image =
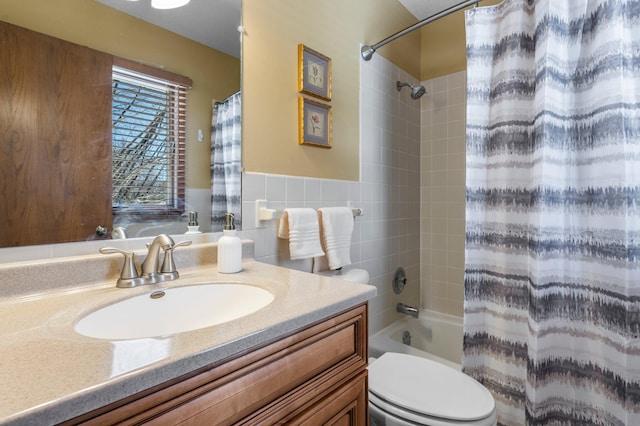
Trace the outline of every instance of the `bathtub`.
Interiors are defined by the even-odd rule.
[[[412,354],[436,361],[461,371],[461,365],[463,334],[462,318],[428,310],[421,310],[418,318],[405,317],[373,335],[369,339],[369,357],[376,358],[387,352],[396,352]]]

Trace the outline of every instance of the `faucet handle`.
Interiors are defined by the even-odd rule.
[[[179,275],[176,268],[173,256],[173,250],[180,246],[187,246],[192,244],[193,241],[187,240],[176,244],[164,249],[164,257],[161,269],[160,274],[164,276],[166,280],[171,280],[178,279]]]
[[[113,254],[118,253],[124,255],[124,261],[120,276],[117,282],[116,286],[122,288],[130,288],[144,283],[143,278],[139,277],[137,269],[134,260],[134,252],[113,247],[104,247],[99,249],[99,252],[103,254]]]

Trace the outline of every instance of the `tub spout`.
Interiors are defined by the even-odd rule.
[[[415,318],[418,318],[419,314],[419,309],[415,307],[410,306],[403,303],[398,303],[396,306],[396,311],[405,314],[409,315]]]

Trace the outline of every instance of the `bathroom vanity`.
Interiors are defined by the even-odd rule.
[[[366,304],[355,308],[259,348],[250,348],[242,353],[203,368],[63,423],[67,425],[81,424],[92,425],[148,423],[162,425],[176,424],[205,425],[244,423],[272,425],[283,423],[322,425],[327,422],[349,425],[364,425],[367,417],[366,336]]]
[[[167,424],[207,425],[240,423],[261,424],[367,424],[367,300],[376,295],[374,287],[286,269],[246,259],[240,274],[218,274],[213,265],[193,265],[180,271],[181,277],[172,282],[126,289],[115,288],[115,278],[73,288],[56,288],[43,292],[1,298],[0,353],[0,373],[3,383],[0,393],[0,424]],[[273,302],[250,315],[213,326],[166,336],[121,340],[92,338],[78,334],[73,328],[78,319],[97,309],[122,299],[173,287],[230,282],[258,286],[274,294]],[[32,281],[39,272],[53,278],[49,264],[30,261],[26,279]],[[9,285],[7,279],[18,277],[16,264],[0,266],[0,283]],[[56,275],[70,277],[78,266],[72,261],[56,265]],[[105,259],[98,256],[84,261],[93,262],[94,272]],[[119,263],[116,256],[116,265],[103,266],[112,276]],[[182,263],[193,252],[185,250]],[[199,253],[198,258],[216,258]]]

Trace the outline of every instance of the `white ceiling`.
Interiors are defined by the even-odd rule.
[[[463,2],[463,0],[399,0],[401,4],[411,12],[418,20],[422,20],[444,10]]]
[[[235,57],[240,57],[240,34],[237,27],[241,25],[241,0],[193,0],[184,7],[168,10],[161,10],[153,9],[150,5],[150,0],[96,0],[101,3],[194,40]],[[399,0],[401,4],[419,20],[424,19],[463,1],[461,0]]]
[[[185,6],[176,9],[162,10],[153,9],[150,5],[150,0],[96,0],[102,3],[143,20],[161,27],[238,58],[240,57],[240,35],[238,28],[241,23],[241,0],[193,0]]]

